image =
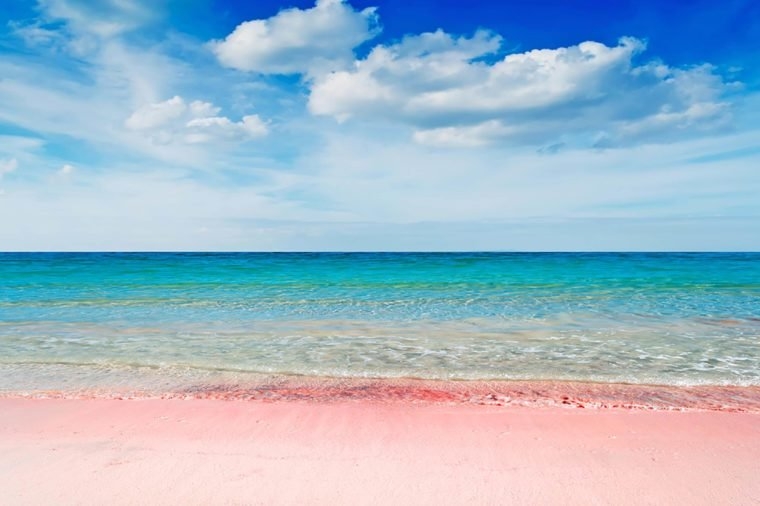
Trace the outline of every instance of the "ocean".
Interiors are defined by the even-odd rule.
[[[0,255],[0,388],[1,392],[72,391],[115,389],[163,393],[192,386],[239,383],[255,377],[400,378],[467,381],[558,381],[677,386],[760,386],[760,253],[5,253]]]

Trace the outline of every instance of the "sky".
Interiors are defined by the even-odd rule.
[[[598,251],[759,251],[760,247],[760,5],[756,0],[609,1],[301,0],[266,1],[192,0],[4,0],[0,20],[0,250],[7,251],[378,251]]]

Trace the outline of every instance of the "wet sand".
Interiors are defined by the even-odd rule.
[[[534,406],[449,402],[445,399],[424,399],[425,395],[388,402],[360,395],[326,400],[198,399],[36,399],[8,396],[0,399],[0,504],[496,504],[760,504],[760,414],[750,412],[584,407],[572,405]]]

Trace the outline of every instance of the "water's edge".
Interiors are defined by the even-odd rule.
[[[173,390],[149,390],[129,388],[96,388],[61,390],[0,391],[0,398],[69,399],[110,399],[129,400],[152,399],[209,399],[230,401],[271,402],[309,402],[326,403],[349,402],[427,404],[458,404],[530,407],[560,407],[580,409],[598,409],[737,412],[760,413],[760,387],[722,386],[712,385],[684,386],[580,382],[574,381],[447,381],[404,378],[341,378],[273,375],[260,377],[245,383],[200,383]]]

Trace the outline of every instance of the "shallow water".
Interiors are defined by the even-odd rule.
[[[172,389],[201,382],[225,381],[259,374],[358,377],[490,380],[561,380],[681,385],[760,385],[760,254],[535,254],[531,253],[393,254],[0,254],[0,391],[123,387]]]

